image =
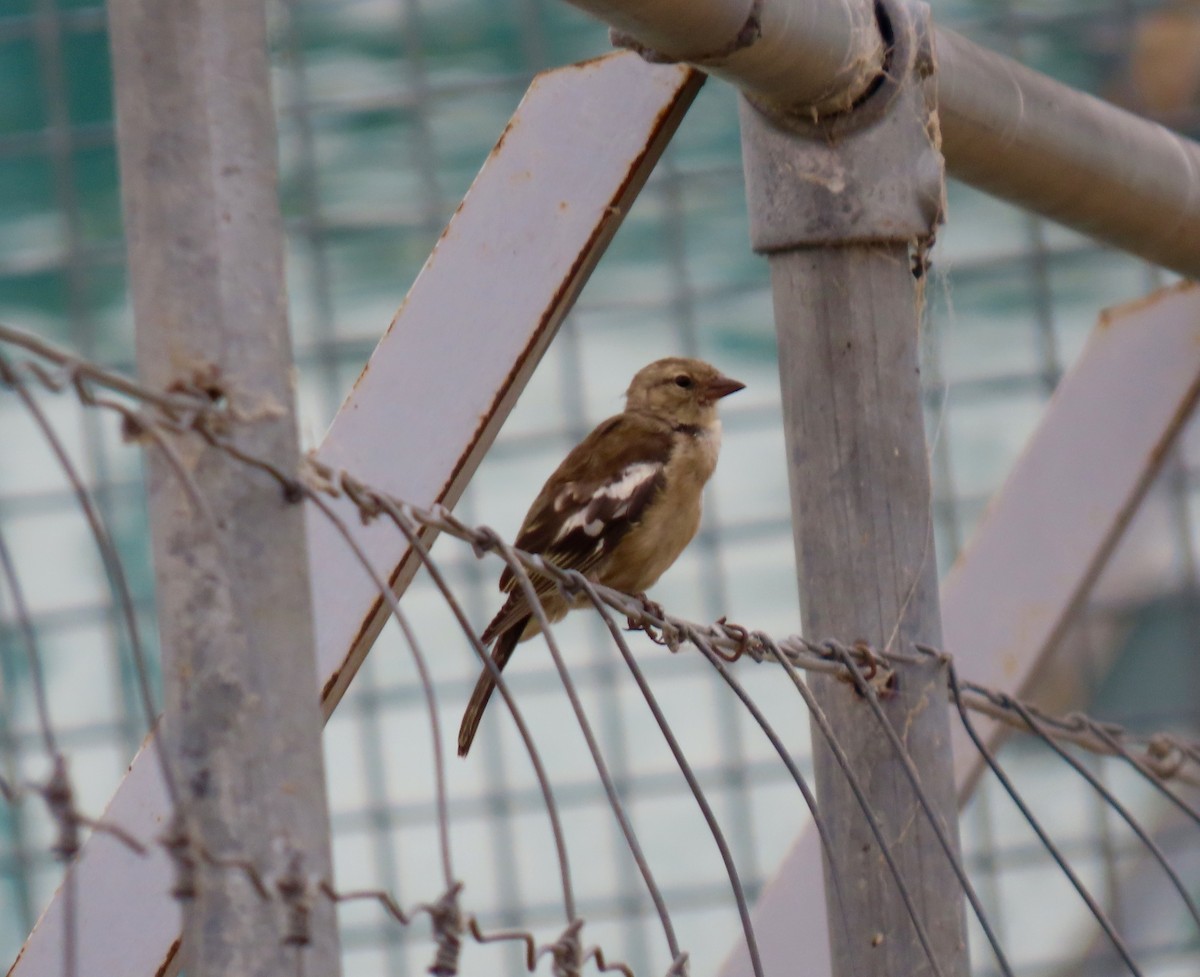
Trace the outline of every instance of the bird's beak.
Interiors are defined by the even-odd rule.
[[[722,375],[718,375],[707,383],[705,389],[705,400],[710,403],[736,392],[745,388],[744,383]]]

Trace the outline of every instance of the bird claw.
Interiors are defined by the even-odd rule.
[[[641,631],[655,644],[675,650],[671,641],[667,638],[662,630],[655,627],[651,623],[635,620],[631,615],[627,620],[627,631]]]
[[[655,626],[645,618],[654,617],[665,621],[666,614],[663,608],[659,603],[652,600],[644,593],[632,595],[643,605],[640,616],[627,615],[627,631],[643,631],[650,640],[658,645],[674,649],[672,642],[667,636],[665,628]]]
[[[644,592],[634,595],[636,599],[640,601],[642,605],[644,615],[656,617],[661,620],[665,619],[666,613],[663,607],[657,602],[651,599]]]

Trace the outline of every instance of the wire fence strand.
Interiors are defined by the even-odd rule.
[[[552,779],[516,696],[484,648],[430,545],[439,534],[464,542],[479,560],[493,553],[512,572],[540,625],[560,683],[584,737],[597,777],[659,922],[669,956],[668,974],[687,974],[690,956],[678,937],[666,889],[655,879],[654,856],[637,835],[622,791],[589,720],[554,628],[535,595],[550,586],[572,604],[584,597],[600,618],[715,843],[756,977],[763,973],[746,884],[684,739],[675,732],[651,680],[617,620],[675,653],[691,647],[719,676],[764,736],[802,798],[824,843],[828,830],[824,813],[786,743],[735,673],[740,661],[779,667],[810,713],[860,806],[935,974],[942,975],[919,909],[854,769],[802,677],[804,671],[841,676],[857,689],[867,715],[889,741],[944,857],[948,858],[1004,976],[1015,971],[966,869],[954,856],[947,827],[930,807],[911,758],[879,700],[896,664],[936,666],[946,672],[946,692],[978,752],[1134,976],[1144,973],[1132,949],[1095,894],[1089,890],[975,727],[972,714],[987,716],[1045,745],[1058,760],[1073,769],[1136,835],[1200,930],[1200,912],[1179,870],[1132,808],[1073,755],[1076,750],[1125,761],[1195,823],[1198,812],[1169,785],[1200,786],[1200,742],[1172,733],[1141,734],[1079,714],[1051,716],[1030,704],[960,679],[951,656],[932,648],[877,650],[863,644],[772,636],[725,620],[699,625],[518,550],[491,528],[468,525],[441,506],[422,507],[379,491],[311,456],[297,472],[283,471],[237,446],[231,433],[255,420],[253,412],[237,415],[197,383],[158,393],[21,331],[0,324],[0,340],[33,357],[19,362],[0,354],[0,386],[12,390],[53,452],[97,548],[130,641],[147,732],[157,729],[152,683],[125,569],[80,471],[41,409],[32,387],[50,395],[70,392],[83,407],[117,415],[127,441],[163,454],[190,498],[198,525],[213,525],[205,500],[178,453],[178,438],[199,438],[233,465],[268,476],[284,503],[314,505],[362,566],[403,636],[421,690],[428,728],[442,891],[406,910],[387,888],[336,889],[331,880],[306,877],[304,852],[288,849],[266,866],[236,850],[212,852],[198,844],[177,812],[160,836],[148,839],[79,812],[45,684],[33,617],[22,594],[17,563],[0,533],[0,564],[31,678],[38,729],[53,771],[46,783],[0,780],[4,802],[18,805],[30,792],[41,796],[59,827],[54,850],[64,861],[77,855],[81,829],[104,832],[141,859],[156,845],[168,853],[175,867],[174,895],[181,900],[194,897],[198,864],[240,874],[263,900],[277,900],[282,906],[279,940],[301,950],[310,940],[307,922],[314,900],[375,903],[394,924],[407,928],[419,917],[428,917],[434,957],[429,972],[448,977],[459,972],[464,935],[477,944],[519,944],[530,973],[547,957],[554,974],[575,975],[587,964],[633,976],[632,968],[582,939],[585,924],[573,883],[568,842]],[[365,523],[389,522],[425,568],[471,654],[490,670],[529,758],[552,833],[565,924],[549,942],[525,927],[486,930],[463,904],[471,883],[456,872],[450,794],[437,694],[427,654],[383,568],[373,566],[344,515],[349,510]],[[79,970],[76,923],[81,893],[67,887],[63,977],[73,977]],[[179,792],[169,741],[154,749],[173,808]],[[838,865],[830,865],[832,917],[844,928],[856,926],[840,909]]]

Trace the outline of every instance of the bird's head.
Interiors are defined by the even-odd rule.
[[[626,409],[648,411],[678,424],[705,426],[716,419],[716,401],[743,388],[744,384],[728,377],[706,362],[690,358],[672,357],[656,361],[643,368],[634,376],[626,395]]]

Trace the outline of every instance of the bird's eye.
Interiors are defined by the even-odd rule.
[[[693,381],[691,377],[685,374],[681,374],[676,377],[674,381],[676,385],[682,388],[689,388],[693,385]]]

